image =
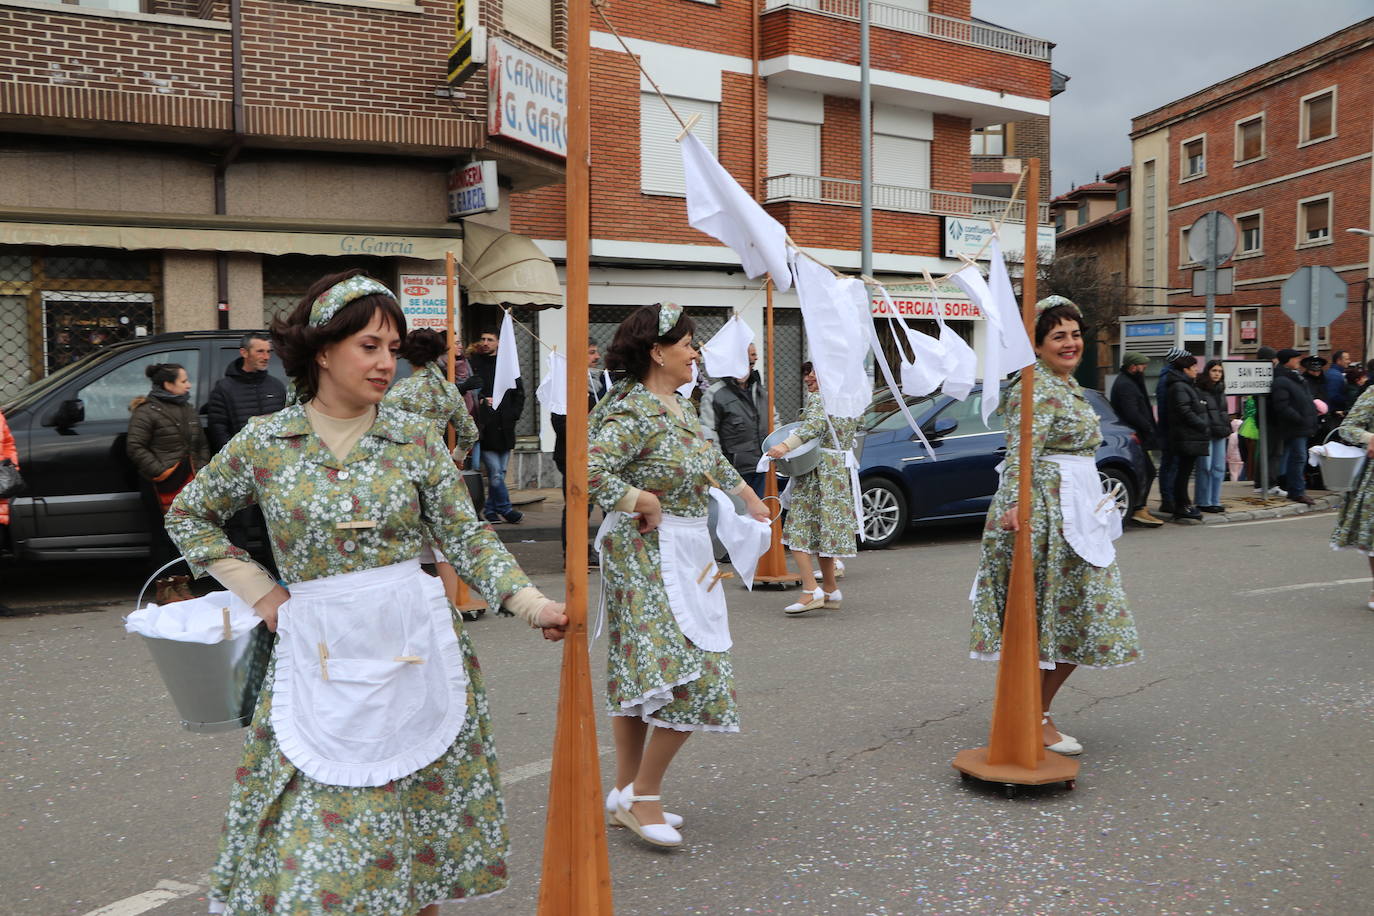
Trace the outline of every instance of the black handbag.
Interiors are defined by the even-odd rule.
[[[0,499],[16,496],[24,490],[25,485],[19,469],[7,458],[0,461]]]

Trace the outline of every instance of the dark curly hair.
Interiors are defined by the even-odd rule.
[[[604,357],[604,365],[611,371],[623,371],[641,381],[647,375],[651,361],[651,349],[654,344],[670,346],[695,333],[695,323],[684,312],[674,326],[666,334],[658,335],[659,304],[639,307],[619,325]]]
[[[149,364],[145,369],[145,374],[155,387],[163,387],[168,383],[174,382],[184,368],[181,364],[173,363]]]
[[[1047,335],[1063,321],[1071,321],[1077,323],[1082,331],[1084,325],[1083,318],[1077,307],[1069,304],[1058,304],[1045,309],[1037,316],[1034,331],[1034,342],[1036,346],[1041,345]]]
[[[431,363],[448,352],[447,333],[427,328],[420,328],[411,331],[405,336],[400,349],[400,355],[417,368]]]
[[[308,290],[302,299],[285,318],[277,317],[271,324],[270,333],[286,374],[295,384],[299,401],[303,403],[313,398],[318,391],[319,371],[316,356],[326,346],[343,340],[365,329],[378,311],[404,340],[406,336],[406,319],[395,299],[381,294],[366,295],[352,301],[340,309],[329,321],[318,327],[309,324],[311,310],[315,301],[334,285],[352,277],[367,274],[364,270],[356,268],[320,278]]]

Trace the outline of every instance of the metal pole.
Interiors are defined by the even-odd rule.
[[[1259,427],[1259,458],[1261,494],[1261,499],[1267,499],[1270,485],[1269,480],[1267,429],[1266,412],[1267,396],[1257,395],[1256,398]]]
[[[1309,355],[1317,355],[1318,313],[1321,272],[1315,268],[1309,268]]]
[[[870,61],[870,0],[860,0],[860,98],[861,188],[861,271],[864,276],[872,277],[872,148]]]
[[[1205,270],[1206,295],[1205,318],[1206,322],[1204,352],[1206,360],[1214,358],[1214,324],[1217,260],[1218,217],[1214,212],[1207,221],[1207,234],[1208,258]]]

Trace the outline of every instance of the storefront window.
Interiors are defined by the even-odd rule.
[[[296,255],[264,256],[262,262],[264,323],[269,324],[275,317],[283,317],[296,307],[308,289],[321,277],[355,268],[361,268],[384,284],[394,288],[397,278],[394,263],[387,258]]]

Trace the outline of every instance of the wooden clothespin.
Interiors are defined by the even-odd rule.
[[[328,661],[329,655],[327,647],[324,642],[318,642],[318,650],[320,661],[322,679],[326,681],[330,680],[328,670]]]
[[[707,589],[708,594],[722,579],[734,578],[734,573],[727,571],[718,571],[713,578]]]
[[[696,579],[697,584],[701,584],[714,566],[717,565],[713,562],[709,562]]]
[[[689,133],[701,118],[701,113],[694,113],[688,117],[678,135],[675,138],[675,142],[680,142],[685,135]]]
[[[398,656],[393,659],[393,661],[414,664],[424,664],[424,658],[417,656]]]
[[[336,523],[336,529],[344,530],[363,529],[368,529],[375,528],[379,522],[373,520],[354,520],[350,521],[343,521]]]
[[[230,619],[230,611],[228,607],[222,607],[223,637],[224,641],[228,641],[232,639],[232,629]]]

